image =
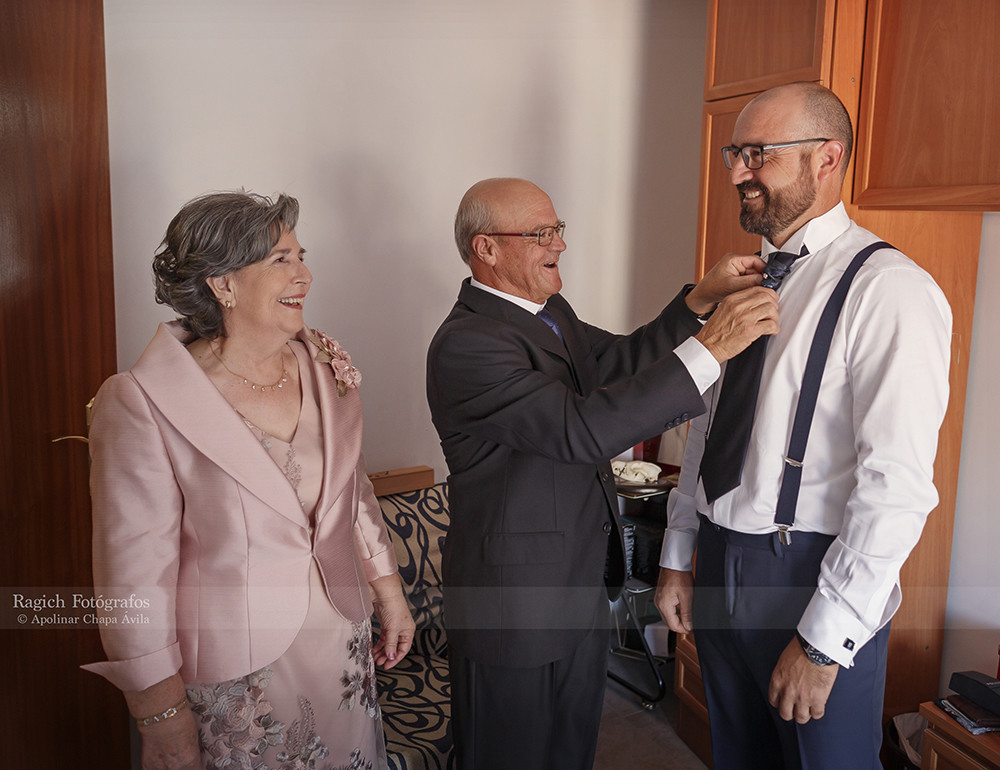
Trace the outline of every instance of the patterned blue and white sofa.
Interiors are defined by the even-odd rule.
[[[394,544],[401,577],[417,627],[412,651],[396,667],[387,671],[378,668],[377,676],[390,770],[447,770],[453,767],[446,637],[442,622],[441,549],[449,524],[446,483],[440,483],[427,488],[381,496],[379,501]]]

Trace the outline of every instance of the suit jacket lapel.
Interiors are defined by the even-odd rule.
[[[596,369],[592,364],[582,324],[565,300],[559,295],[553,295],[546,304],[546,308],[556,320],[563,335],[564,343],[573,372],[577,393],[584,394],[590,392],[596,387]]]
[[[530,312],[502,298],[471,286],[469,279],[465,279],[460,290],[459,300],[475,312],[515,326],[528,335],[534,344],[566,361],[572,371],[574,365],[570,350],[545,323]],[[554,314],[566,339],[568,327],[579,322],[574,319],[569,319],[561,309]],[[576,334],[572,332],[570,336],[576,338]]]
[[[361,450],[363,431],[363,413],[360,395],[357,388],[349,388],[343,397],[338,394],[337,383],[333,370],[329,363],[316,362],[314,357],[318,349],[310,340],[311,332],[304,328],[298,336],[305,344],[308,351],[319,396],[319,404],[322,422],[324,455],[324,478],[319,500],[316,509],[317,525],[342,494],[349,493],[353,496],[358,480],[349,483],[358,466]]]
[[[194,339],[193,335],[184,331],[176,321],[160,325],[153,339],[131,372],[148,397],[171,425],[193,446],[259,499],[280,514],[301,526],[307,527],[309,523],[293,489],[282,472],[252,434],[242,418],[222,396],[187,351],[184,345]]]

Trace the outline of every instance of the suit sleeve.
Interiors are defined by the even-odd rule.
[[[180,553],[180,530],[183,501],[166,448],[145,396],[129,374],[119,374],[108,380],[97,395],[90,435],[94,573],[101,637],[109,661],[83,666],[88,670],[98,673],[123,690],[142,690],[176,673],[182,664],[176,630],[176,595]],[[148,622],[128,624],[126,618],[141,614]]]
[[[642,336],[643,329],[623,339],[589,326],[584,329],[601,369],[602,387],[580,396],[560,375],[547,353],[531,343],[522,332],[508,324],[486,322],[480,317],[469,316],[446,323],[433,342],[428,356],[428,397],[441,436],[458,433],[567,463],[597,463],[609,459],[631,445],[704,411],[702,396],[683,363],[673,353],[668,334]]]
[[[359,489],[358,516],[354,526],[354,535],[355,547],[364,567],[366,579],[370,582],[378,578],[398,572],[398,567],[392,543],[385,524],[380,506],[374,492],[373,486],[367,475],[365,460],[363,454],[359,457],[357,476]]]
[[[680,292],[663,310],[658,317],[627,335],[616,335],[588,324],[582,324],[598,364],[601,382],[609,382],[632,373],[669,355],[683,342],[700,330],[701,324],[687,307],[683,298],[686,293]]]

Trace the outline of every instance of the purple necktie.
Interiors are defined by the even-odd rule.
[[[555,318],[544,307],[537,313],[537,317],[549,326],[560,340],[564,342],[563,335]]]

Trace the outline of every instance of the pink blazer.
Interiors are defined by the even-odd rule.
[[[223,681],[245,675],[274,661],[288,648],[304,620],[309,602],[309,570],[315,556],[331,602],[349,621],[362,622],[372,611],[367,582],[398,570],[394,555],[365,466],[361,449],[363,417],[360,397],[355,387],[340,398],[330,364],[312,362],[320,396],[324,449],[324,476],[312,526],[285,476],[184,348],[194,338],[175,322],[162,325],[132,370],[109,377],[96,396],[91,429],[91,489],[93,505],[95,595],[103,606],[99,621],[107,661],[83,666],[126,690],[141,690],[178,672],[186,683]],[[313,355],[317,350],[305,330],[298,335]]]

